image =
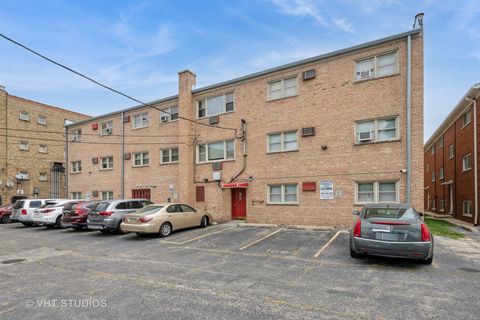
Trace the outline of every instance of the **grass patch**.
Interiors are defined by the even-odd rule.
[[[435,235],[447,237],[454,239],[457,239],[464,238],[464,234],[461,233],[456,231],[452,230],[452,227],[456,227],[456,226],[447,221],[443,220],[434,219],[430,217],[426,216],[425,217],[425,222],[429,228],[431,232]]]

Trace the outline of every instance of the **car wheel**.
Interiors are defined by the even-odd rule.
[[[172,227],[171,224],[166,222],[167,223],[163,223],[160,227],[160,236],[162,237],[166,237],[170,235],[172,231]]]
[[[351,258],[352,258],[356,259],[361,257],[361,255],[356,252],[350,247],[350,254]]]
[[[10,215],[4,215],[1,220],[1,223],[7,224],[5,223],[10,223]]]
[[[207,216],[203,216],[201,220],[201,225],[199,225],[203,228],[207,227],[209,224],[209,218]]]
[[[56,218],[58,219],[56,219],[54,227],[57,229],[61,229],[62,227],[62,217],[60,216],[58,217]]]

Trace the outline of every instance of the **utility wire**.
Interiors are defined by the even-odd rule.
[[[75,74],[106,89],[118,94],[126,98],[136,102],[146,107],[150,107],[169,115],[173,114],[163,110],[157,107],[152,104],[148,104],[137,99],[113,88],[101,83],[98,81],[75,70],[52,59],[47,57],[32,49],[1,33],[0,32],[0,37],[32,53],[49,62],[54,64]],[[194,123],[205,126],[215,128],[227,130],[233,130],[237,134],[237,129],[228,127],[216,126],[201,122],[197,121],[178,115],[178,118]]]

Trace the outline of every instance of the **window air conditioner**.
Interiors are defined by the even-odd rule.
[[[164,115],[162,116],[161,117],[161,122],[168,122],[169,120],[169,119],[168,115]]]
[[[370,131],[361,131],[363,132],[359,132],[359,141],[371,141],[373,139],[372,134],[372,132]]]
[[[315,69],[309,69],[311,70],[304,71],[302,74],[302,79],[305,80],[312,79],[316,77],[316,74]]]

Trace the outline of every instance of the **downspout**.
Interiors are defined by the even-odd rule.
[[[121,154],[121,158],[120,156],[121,162],[121,199],[125,199],[125,161],[124,157],[125,153],[125,133],[124,135],[125,127],[125,123],[124,119],[125,115],[123,111],[121,114],[122,130],[122,135]]]
[[[478,225],[478,171],[477,150],[478,146],[477,137],[477,103],[476,98],[472,98],[468,97],[465,99],[473,102],[473,115],[474,121],[473,119],[474,135],[474,190],[474,199],[475,203],[474,212],[474,225]]]
[[[68,127],[65,127],[65,195],[64,195],[67,200],[69,197],[69,181],[68,158],[69,160],[68,153],[69,152],[68,145]]]
[[[240,138],[243,142],[243,164],[242,168],[235,176],[230,179],[229,183],[233,182],[235,180],[245,171],[247,163],[247,132],[246,121],[243,119],[241,119],[241,125],[242,133]]]
[[[407,40],[407,55],[406,86],[406,168],[406,203],[410,205],[411,201],[411,35],[408,35]]]

